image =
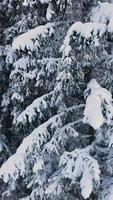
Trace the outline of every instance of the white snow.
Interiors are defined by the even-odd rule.
[[[18,94],[20,93],[15,93],[17,92],[13,93],[12,97],[11,95],[11,100],[18,100],[20,102],[24,101],[23,100],[22,96],[20,95]]]
[[[15,180],[19,177],[17,176],[21,176],[25,175],[23,173],[24,170],[25,172],[25,162],[23,162],[23,157],[21,152],[19,156],[18,154],[16,160],[15,158],[15,154],[8,159],[8,162],[5,162],[0,169],[0,176],[1,174],[4,179],[5,184],[6,183],[8,182],[10,178],[13,178]]]
[[[98,129],[102,126],[104,122],[110,123],[111,120],[113,116],[113,109],[112,100],[112,96],[110,92],[104,88],[101,87],[98,82],[94,79],[92,79],[89,83],[85,92],[86,102],[86,106],[84,112],[84,114],[83,123],[87,123],[91,125],[94,129]],[[106,112],[106,116],[103,115],[103,110],[104,108]]]
[[[86,107],[84,111],[84,116],[85,116],[83,120],[84,123],[88,123],[95,129],[101,128],[100,127],[104,122],[105,121],[102,113],[101,104],[101,98],[98,96],[94,94],[93,94],[89,96],[86,101]]]
[[[92,22],[101,23],[108,24],[108,32],[113,32],[113,3],[104,2],[104,3],[99,2],[98,6],[92,9],[91,13],[91,17],[90,18]]]
[[[36,48],[40,48],[40,37],[45,38],[46,36],[51,34],[51,28],[53,33],[53,23],[48,23],[48,24],[36,27],[37,28],[32,29],[27,32],[22,34],[15,39],[14,40],[12,44],[12,48],[14,49],[21,50],[19,49],[25,50],[25,48],[32,51]]]
[[[44,161],[42,159],[38,159],[36,163],[33,168],[33,172],[36,173],[41,170],[43,170],[44,166]]]
[[[40,1],[43,5],[45,3],[49,3],[49,0],[40,0]]]
[[[53,14],[55,14],[52,8],[52,4],[50,2],[47,9],[46,18],[48,20],[50,20],[51,19]]]
[[[30,5],[31,6],[36,3],[37,3],[37,0],[24,0],[23,5],[26,6]],[[39,0],[40,2],[40,3],[44,4],[45,3],[49,3],[49,0]]]
[[[80,187],[82,188],[81,193],[85,200],[86,199],[87,199],[93,190],[93,184],[91,175],[89,170],[87,166],[85,166],[84,169],[82,177],[80,183]]]

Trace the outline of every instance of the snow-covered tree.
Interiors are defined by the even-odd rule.
[[[21,200],[81,200],[85,199],[94,200],[113,200],[113,182],[112,178],[113,174],[113,104],[112,100],[113,88],[112,68],[113,44],[113,1],[81,0],[82,1],[67,0],[23,0],[19,1],[13,0],[1,0],[0,5],[0,73],[1,77],[0,84],[0,144],[0,187],[1,185],[0,199]]]

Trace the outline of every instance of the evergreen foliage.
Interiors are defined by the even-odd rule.
[[[107,1],[87,0],[76,1],[72,0],[2,0],[0,4],[0,98],[0,188],[1,186],[0,197],[1,200],[66,200],[113,200],[113,105],[112,97],[113,93],[113,9],[113,4],[112,0]]]

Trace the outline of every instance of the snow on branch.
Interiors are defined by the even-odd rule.
[[[22,123],[23,123],[24,126],[27,122],[28,120],[31,123],[36,117],[38,115],[40,116],[38,117],[41,121],[44,117],[44,113],[48,112],[49,115],[50,118],[51,116],[51,114],[49,114],[50,113],[48,109],[50,106],[51,102],[52,92],[48,94],[46,94],[34,100],[33,103],[28,106],[18,117],[16,121],[17,124]]]
[[[78,132],[76,130],[77,127],[81,125],[80,124],[82,121],[82,119],[79,120],[71,123],[69,123],[60,128],[56,130],[54,135],[53,136],[50,141],[45,144],[43,149],[39,156],[36,156],[36,161],[33,167],[34,175],[29,184],[28,182],[27,188],[32,188],[32,186],[38,185],[42,186],[46,181],[51,174],[52,173],[57,169],[58,169],[59,161],[60,157],[65,150],[66,150],[66,146],[70,138],[72,139],[72,141],[76,140],[79,136]],[[42,172],[44,173],[39,173]]]
[[[31,50],[32,51],[37,48],[40,48],[40,37],[44,38],[43,39],[47,37],[48,35],[51,36],[51,35],[54,31],[53,26],[55,24],[51,23],[47,23],[49,24],[39,26],[35,28],[30,30],[27,32],[22,34],[15,39],[14,40],[12,44],[12,48],[15,49],[20,50],[20,49],[24,51],[26,47],[27,50]]]
[[[13,67],[15,68],[11,71],[10,78],[11,80],[12,78],[15,74],[21,73],[19,72],[23,71],[21,72],[27,71],[28,68],[30,68],[29,61],[29,56],[25,56],[27,57],[23,57],[14,62]]]
[[[56,86],[53,91],[40,97],[36,99],[27,107],[26,108],[18,117],[15,122],[17,126],[18,125],[21,123],[22,123],[25,127],[27,122],[31,123],[37,119],[37,122],[39,119],[39,125],[41,121],[41,120],[45,120],[49,119],[52,115],[51,111],[54,107],[55,108],[59,111],[63,111],[65,108],[65,103],[61,102],[61,98],[63,101],[62,92],[62,88],[64,93],[65,92],[68,95],[73,92],[74,88],[73,78],[70,73],[65,73],[65,71],[61,71],[63,72],[60,72],[56,79],[57,79],[58,84],[57,82]]]
[[[10,76],[10,80],[14,80],[15,82],[15,78],[19,83],[19,76],[20,78],[20,79],[22,83],[23,86],[27,81],[28,79],[32,79],[31,80],[36,77],[38,69],[36,67],[35,69],[35,60],[32,59],[30,60],[29,56],[25,56],[27,57],[23,57],[14,62],[13,66],[14,68],[11,72]],[[31,68],[33,68],[34,66],[34,69]]]
[[[38,4],[40,2],[42,4],[49,4],[50,0],[24,0],[23,2],[23,6],[29,6],[27,5],[33,6],[34,4]]]
[[[113,117],[113,111],[112,96],[110,92],[104,88],[101,87],[98,82],[94,79],[92,79],[89,83],[86,90],[85,91],[84,95],[86,99],[86,106],[84,111],[84,115],[83,122],[86,123],[90,124],[94,129],[99,129],[106,121],[109,125]]]
[[[104,3],[99,2],[98,6],[93,8],[90,15],[91,15],[90,17],[91,21],[95,23],[99,23],[103,24],[103,23],[107,25],[108,25],[108,32],[113,32],[113,3],[104,2]]]
[[[98,187],[100,183],[100,172],[98,164],[98,162],[93,158],[89,155],[89,151],[91,151],[92,147],[89,146],[88,148],[84,149],[75,149],[75,150],[71,152],[66,152],[65,150],[64,154],[60,157],[60,162],[56,172],[52,174],[49,178],[47,183],[44,188],[42,185],[33,190],[30,196],[24,198],[21,200],[33,200],[36,198],[40,197],[40,198],[44,197],[48,199],[52,196],[52,199],[56,199],[57,198],[62,199],[65,192],[64,191],[64,181],[61,181],[68,178],[70,180],[71,184],[69,184],[69,188],[72,185],[76,187],[76,183],[77,183],[77,185],[80,180],[81,191],[82,195],[84,198],[85,199],[90,196],[91,192],[96,189],[98,189]],[[88,184],[86,184],[86,180],[88,180]],[[67,195],[67,190],[66,193]]]
[[[75,129],[74,126],[76,126],[80,124],[81,121],[82,123],[82,119],[79,120],[75,122],[70,123],[65,125],[61,128],[57,129],[54,135],[49,142],[45,145],[43,150],[41,154],[42,155],[46,154],[45,153],[49,155],[55,154],[57,155],[61,155],[61,154],[64,150],[67,142],[69,139],[69,138],[73,137],[71,138],[76,138],[80,135],[79,134]]]
[[[29,96],[30,94],[29,88],[28,87],[29,81],[32,81],[34,87],[40,90],[40,87],[49,92],[50,91],[54,88],[55,83],[57,74],[61,71],[62,67],[62,60],[61,58],[55,59],[57,58],[48,58],[44,59],[44,57],[41,61],[41,59],[37,60],[32,58],[28,55],[25,57],[19,58],[13,65],[13,70],[12,70],[10,75],[10,79],[13,85],[14,90],[11,99],[20,102],[20,100],[23,101],[23,99],[21,96],[21,91],[22,93],[23,88],[26,88],[26,96]],[[51,79],[51,83],[50,81],[50,77],[52,77]],[[21,98],[17,98],[20,96]],[[17,95],[14,94],[17,93]],[[45,77],[46,75],[46,79]],[[14,120],[15,122],[15,119]]]
[[[94,158],[90,156],[88,152],[83,149],[82,150],[76,149],[74,151],[70,152],[64,152],[64,153],[61,157],[60,163],[60,167],[62,167],[62,172],[61,172],[63,177],[66,178],[70,179],[72,184],[76,184],[80,177],[80,181],[81,193],[84,198],[85,199],[89,198],[90,195],[94,189],[97,189],[100,183],[100,172],[98,162]]]
[[[34,160],[35,155],[36,155],[42,151],[43,149],[44,144],[45,144],[51,139],[54,134],[56,130],[64,126],[69,120],[69,122],[76,121],[78,118],[78,114],[80,117],[80,113],[82,113],[84,106],[85,105],[81,105],[73,107],[74,106],[59,114],[49,119],[48,121],[41,125],[32,132],[29,136],[24,139],[22,143],[17,150],[15,154],[8,159],[2,166],[0,169],[0,174],[1,180],[2,178],[4,182],[7,183],[12,179],[15,181],[21,176],[23,177],[31,170],[31,166],[33,166]],[[76,112],[76,116],[75,114]]]
[[[99,45],[99,38],[100,38],[105,34],[106,30],[106,25],[104,24],[88,22],[87,23],[77,22],[75,23],[70,27],[64,40],[63,44],[60,49],[64,57],[65,57],[69,56],[70,51],[72,50],[71,45],[71,41],[74,40],[75,44],[76,47],[78,44],[78,42],[80,46],[78,47],[81,48],[83,44],[84,45],[86,45],[84,44],[88,42],[89,39],[90,44],[94,44],[92,45],[97,46]]]
[[[23,5],[26,6],[30,5],[31,8],[35,3],[35,5],[39,3],[40,2],[42,4],[47,4],[48,5],[46,13],[46,19],[49,20],[51,19],[53,14],[55,13],[53,9],[52,1],[48,0],[38,0],[40,1],[34,0],[36,1],[32,0],[24,0]]]
[[[77,48],[77,46],[80,50],[83,45],[91,46],[91,45],[95,46],[99,46],[100,44],[99,40],[107,33],[105,32],[112,33],[113,31],[113,3],[107,3],[109,2],[101,3],[99,2],[98,6],[93,8],[90,14],[90,18],[91,22],[84,23],[80,22],[75,22],[69,29],[65,38],[62,46],[61,47],[61,51],[64,57],[68,57],[72,49],[71,43],[74,41],[75,43],[75,48]]]
[[[30,5],[31,8],[33,5],[38,5],[39,3],[44,4],[46,4],[47,5],[46,18],[48,21],[51,20],[52,16],[56,13],[63,12],[66,10],[67,5],[71,5],[71,0],[54,0],[56,1],[52,0],[24,0],[23,5],[26,6]]]

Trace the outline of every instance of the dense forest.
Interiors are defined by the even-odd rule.
[[[0,200],[101,200],[113,200],[113,101],[112,97],[113,93],[113,0],[47,0],[1,0],[0,3]]]

